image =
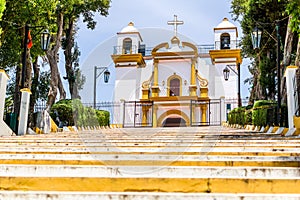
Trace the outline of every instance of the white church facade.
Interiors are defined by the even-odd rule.
[[[207,46],[203,45],[198,45],[192,42],[185,37],[177,33],[177,26],[183,24],[183,21],[179,21],[175,15],[173,20],[167,23],[174,26],[174,31],[169,39],[165,41],[161,40],[150,49],[144,41],[149,41],[149,36],[135,27],[134,23],[131,22],[119,32],[117,34],[113,43],[113,53],[104,57],[110,57],[110,63],[109,67],[112,73],[112,91],[113,95],[112,100],[115,104],[109,110],[111,114],[111,124],[115,124],[121,127],[128,127],[147,126],[151,127],[178,126],[220,125],[222,121],[226,121],[226,114],[228,110],[238,106],[236,102],[239,96],[238,91],[238,77],[233,72],[237,73],[242,62],[241,51],[238,45],[238,32],[236,26],[224,18],[221,23],[214,28],[214,45]],[[99,53],[108,52],[96,48],[91,55],[86,64],[87,73],[92,72],[91,67],[100,64]],[[83,102],[91,102],[88,98],[92,96],[90,86],[93,80],[87,79],[85,94],[81,94]],[[224,80],[223,69],[228,68],[232,71],[229,80]],[[235,103],[229,104],[224,101],[234,99]],[[95,105],[96,93],[94,89],[94,107]],[[97,106],[97,109],[105,109],[107,108]],[[155,33],[151,37],[159,36]],[[94,79],[94,85],[96,85],[96,79]],[[103,93],[99,92],[99,96]]]
[[[237,76],[231,76],[229,81],[224,81],[223,71],[226,66],[236,72],[242,62],[241,52],[237,44],[237,39],[238,35],[237,28],[226,18],[214,29],[215,41],[215,46],[208,51],[204,51],[198,46],[190,42],[182,41],[177,35],[177,26],[183,24],[183,21],[179,21],[175,15],[174,20],[167,23],[174,26],[174,36],[168,41],[158,44],[151,49],[151,53],[146,53],[145,49],[146,44],[143,44],[143,37],[133,23],[131,22],[117,34],[117,43],[111,56],[114,64],[115,70],[114,101],[120,101],[124,102],[122,114],[114,115],[113,123],[123,126],[130,124],[155,127],[170,126],[178,126],[211,125],[211,118],[217,118],[219,123],[226,120],[226,107],[224,101],[226,99],[238,99],[237,92],[238,91]],[[212,106],[212,100],[219,100],[218,106]],[[219,116],[210,116],[214,114]]]

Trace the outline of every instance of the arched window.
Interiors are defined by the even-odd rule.
[[[130,54],[132,49],[132,40],[129,38],[125,38],[123,41],[123,53],[126,54]]]
[[[169,96],[180,96],[180,82],[179,78],[175,77],[176,78],[172,78],[170,81],[170,85]]]
[[[221,36],[221,49],[230,49],[230,35],[227,33],[223,33]]]

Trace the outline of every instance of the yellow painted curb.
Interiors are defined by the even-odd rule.
[[[65,177],[60,178],[58,177],[0,177],[0,186],[3,190],[10,191],[22,190],[23,191],[69,191],[92,192],[159,192],[208,193],[267,193],[278,194],[282,193],[289,194],[295,194],[299,193],[300,179],[242,179],[220,178],[138,178],[91,178],[73,177],[69,178]]]

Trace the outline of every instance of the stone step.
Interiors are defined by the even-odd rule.
[[[127,166],[157,166],[161,167],[168,166],[235,166],[240,167],[238,166],[269,167],[300,167],[300,161],[284,160],[276,161],[272,160],[250,161],[243,160],[233,161],[228,160],[226,161],[211,161],[203,160],[197,161],[199,160],[193,161],[184,161],[174,160],[176,161],[168,160],[170,161],[164,160],[160,161],[152,160],[96,160],[69,160],[47,159],[3,159],[0,164],[11,164],[34,165],[91,165],[120,166],[118,165]]]
[[[144,146],[159,145],[168,144],[172,143],[173,146],[181,145],[203,146],[213,144],[216,146],[252,146],[256,147],[263,146],[285,146],[290,147],[288,146],[300,147],[300,140],[297,142],[293,142],[289,143],[289,141],[258,141],[260,142],[249,140],[247,142],[231,141],[209,140],[184,140],[180,139],[176,140],[175,139],[171,140],[163,140],[149,139],[141,141],[142,140],[112,140],[108,140],[81,140],[71,141],[73,140],[60,141],[56,142],[56,141],[47,142],[47,141],[1,141],[0,142],[1,147],[9,147],[18,145],[19,146],[56,146],[56,147],[68,145],[69,146],[80,146],[84,145],[95,146],[106,146],[112,144],[124,146],[137,146],[135,145]]]
[[[81,154],[109,154],[114,153],[118,154],[131,153],[149,154],[159,152],[163,154],[166,154],[174,152],[178,152],[178,154],[193,152],[198,152],[198,155],[202,155],[204,154],[211,153],[223,155],[227,153],[234,153],[238,155],[240,151],[243,155],[243,152],[256,153],[289,153],[293,153],[296,155],[300,152],[300,148],[288,147],[267,147],[263,148],[253,147],[215,147],[212,145],[210,146],[199,147],[185,146],[181,147],[167,146],[161,146],[141,147],[137,146],[133,147],[111,146],[105,147],[67,147],[69,146],[56,148],[57,147],[22,147],[6,148],[0,147],[0,155],[3,154],[12,152],[12,154],[23,152],[35,153],[44,152],[42,153],[49,152],[49,153],[56,152],[63,152],[75,152],[79,153],[86,152]],[[12,151],[8,151],[9,148]]]
[[[72,200],[76,199],[85,200],[159,200],[180,200],[184,199],[191,200],[284,200],[299,200],[300,196],[299,194],[270,194],[260,193],[252,194],[238,193],[234,194],[224,193],[182,193],[176,192],[172,193],[156,192],[67,192],[35,191],[25,191],[27,192],[19,191],[1,191],[0,195],[0,199],[11,200],[30,200],[34,199],[45,200]]]
[[[98,177],[127,178],[141,177],[150,178],[154,177],[165,178],[254,178],[281,179],[282,177],[290,179],[299,179],[300,177],[299,168],[295,167],[291,167],[287,168],[283,167],[216,167],[203,166],[201,167],[189,166],[118,166],[92,166],[84,165],[80,166],[68,165],[21,165],[17,164],[13,165],[6,165],[2,164],[0,167],[0,177],[78,177]]]
[[[263,161],[297,161],[300,163],[300,156],[279,156],[281,157],[275,156],[227,156],[223,155],[221,156],[201,155],[199,152],[199,155],[166,155],[168,154],[160,155],[158,151],[156,154],[112,154],[20,154],[22,153],[16,154],[0,154],[0,160],[26,160],[63,160],[67,161],[72,160],[89,161],[87,160],[114,161],[126,161],[130,162],[139,161],[166,161],[170,162],[175,161],[258,161],[256,162]]]
[[[300,199],[300,193],[299,187],[300,179],[299,167],[300,163],[300,138],[292,137],[282,137],[277,134],[263,134],[256,132],[216,127],[187,128],[147,129],[105,129],[98,131],[91,131],[7,137],[0,137],[0,190],[5,192],[0,192],[0,199],[61,199],[177,199]]]
[[[176,151],[176,149],[170,149],[167,151],[159,151],[159,155],[207,155],[218,156],[216,155],[223,156],[286,156],[300,156],[300,152],[296,152],[283,149],[274,149],[271,151],[250,151],[246,149],[245,151],[241,152],[234,151],[234,149],[232,149],[221,151],[219,149],[211,151],[195,151],[191,149],[184,151]],[[35,151],[32,150],[34,149],[7,151],[8,150],[0,151],[0,154],[63,154],[61,155],[68,154],[105,154],[112,154],[116,155],[131,154],[135,154],[152,155],[157,153],[155,152],[151,152],[129,151],[125,152],[115,151],[96,151],[89,149],[74,149],[70,150],[70,149],[65,150],[64,148],[60,149],[49,148],[47,149],[38,149]]]

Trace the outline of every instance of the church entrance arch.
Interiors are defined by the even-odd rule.
[[[167,118],[163,121],[162,126],[163,127],[186,127],[187,125],[185,120],[179,116],[171,116]]]
[[[190,124],[190,120],[188,116],[183,112],[179,110],[169,110],[167,111],[161,115],[160,116],[157,121],[158,126],[163,127],[178,127],[189,126]]]

